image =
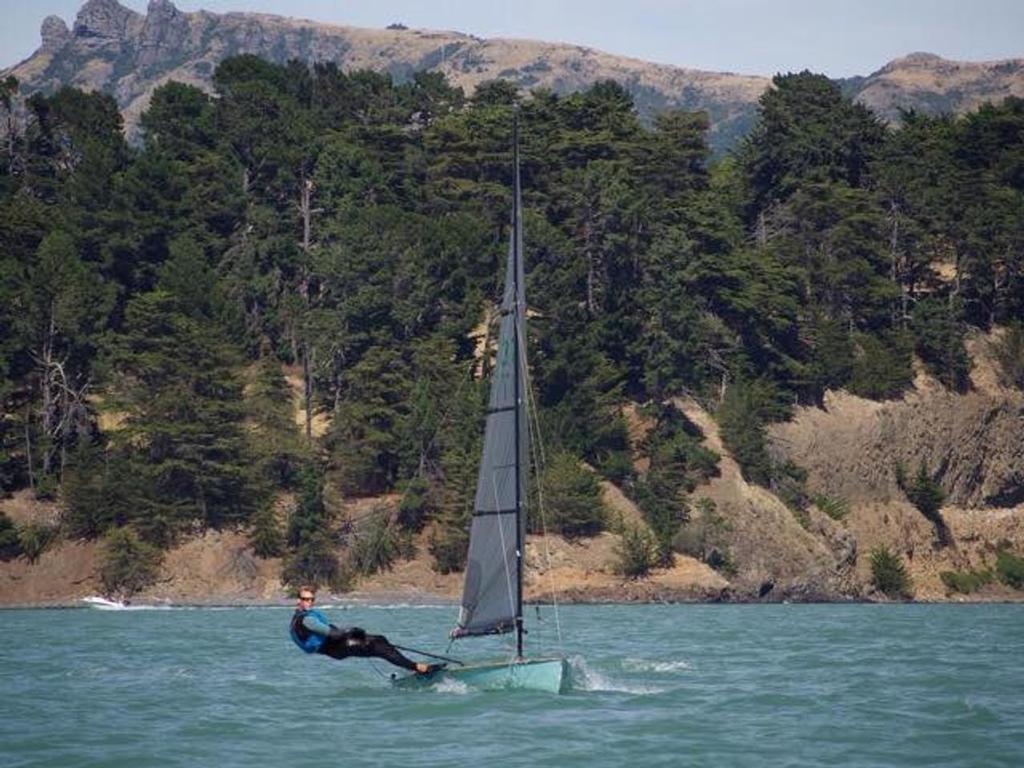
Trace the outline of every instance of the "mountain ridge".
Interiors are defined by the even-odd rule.
[[[405,28],[402,24],[378,30],[267,14],[182,12],[169,0],[151,0],[144,15],[123,6],[116,0],[87,0],[71,27],[57,16],[46,16],[41,25],[41,46],[31,56],[3,72],[18,77],[23,93],[50,92],[64,85],[111,92],[122,109],[129,135],[138,138],[138,120],[155,88],[171,79],[212,91],[212,75],[217,63],[227,56],[249,52],[280,63],[292,58],[313,62],[334,61],[344,70],[375,69],[402,81],[421,69],[442,72],[452,84],[470,93],[482,82],[499,78],[511,80],[522,89],[547,88],[560,94],[582,89],[599,80],[612,79],[621,83],[632,95],[642,118],[666,108],[704,109],[712,123],[708,142],[719,151],[732,145],[753,123],[759,97],[772,82],[768,76],[709,71],[650,62],[574,44],[509,38],[483,38],[461,32]],[[901,109],[961,112],[1009,95],[1024,96],[1024,59],[972,62],[949,61],[933,54],[916,52],[890,62],[868,76],[838,80],[850,96],[877,111],[886,120],[898,119]]]

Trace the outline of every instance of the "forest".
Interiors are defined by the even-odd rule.
[[[625,88],[609,80],[568,96],[489,81],[469,97],[432,72],[399,83],[382,74],[238,56],[218,65],[214,95],[174,81],[158,88],[142,118],[142,146],[128,146],[113,97],[70,89],[23,97],[13,77],[0,84],[4,138],[0,157],[0,493],[25,490],[61,505],[61,525],[19,528],[0,518],[0,553],[35,555],[57,536],[106,540],[105,583],[129,591],[144,585],[163,549],[206,527],[244,526],[259,556],[283,556],[285,581],[343,585],[407,552],[412,533],[427,530],[437,570],[462,568],[484,407],[487,360],[479,355],[499,292],[511,204],[513,110],[518,113],[524,205],[531,378],[547,460],[542,477],[558,531],[584,537],[603,528],[596,478],[611,479],[639,504],[655,532],[655,558],[670,559],[677,525],[691,513],[685,495],[718,461],[667,399],[685,393],[708,406],[746,477],[800,503],[802,471],[768,451],[764,426],[840,387],[872,400],[899,397],[912,383],[915,357],[950,391],[969,388],[965,333],[1005,325],[1000,351],[1005,384],[1024,389],[1024,100],[1013,98],[959,117],[905,113],[899,126],[886,125],[824,76],[807,72],[779,75],[760,100],[757,123],[735,151],[714,157],[708,147],[708,118],[701,112],[668,111],[643,124]],[[402,493],[398,510],[353,523],[333,517],[341,499]],[[621,407],[641,403],[656,425],[642,446],[630,446]],[[306,416],[296,422],[296,389]]]

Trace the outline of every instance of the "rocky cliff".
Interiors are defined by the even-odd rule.
[[[217,62],[233,54],[252,53],[281,63],[290,59],[337,62],[344,70],[370,69],[388,72],[400,80],[419,70],[439,71],[469,94],[481,81],[506,78],[526,89],[542,87],[561,93],[579,90],[600,79],[615,79],[631,92],[642,116],[667,107],[707,110],[712,123],[710,143],[719,150],[732,144],[753,123],[757,100],[770,82],[769,77],[684,69],[613,55],[582,46],[513,39],[483,39],[458,32],[391,28],[382,30],[348,27],[275,16],[245,13],[180,12],[169,0],[151,0],[145,15],[135,13],[113,0],[87,0],[70,30],[61,18],[49,16],[42,23],[40,49],[10,70],[21,82],[25,93],[68,85],[111,92],[123,108],[129,132],[133,132],[154,88],[171,79],[208,89]],[[983,63],[951,62],[927,54],[915,54],[889,64],[868,77],[844,81],[849,93],[889,118],[896,118],[899,108],[960,111],[1010,95],[1024,96],[1024,60]]]

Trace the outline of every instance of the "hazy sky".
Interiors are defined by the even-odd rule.
[[[978,61],[1024,56],[1024,0],[504,0],[191,0],[174,0],[180,10],[255,11],[364,27],[382,27],[397,21],[416,28],[452,29],[482,37],[516,37],[573,43],[641,59],[701,69],[765,75],[807,69],[834,77],[869,74],[894,58],[916,51],[927,51],[947,58]],[[0,68],[19,62],[39,46],[39,24],[49,13],[63,17],[70,27],[83,0],[0,0]],[[123,5],[144,13],[148,0],[121,0]]]

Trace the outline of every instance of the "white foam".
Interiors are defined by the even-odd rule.
[[[624,659],[623,666],[626,670],[636,671],[666,673],[667,672],[676,672],[685,670],[689,670],[691,666],[689,662],[681,659],[677,660],[656,660],[634,659]]]
[[[431,686],[431,690],[440,693],[463,695],[468,693],[472,690],[464,681],[442,675],[438,681]]]
[[[637,695],[648,695],[662,693],[670,689],[664,687],[620,681],[614,679],[588,667],[583,657],[579,656],[570,657],[572,690],[615,692],[627,693]]]

